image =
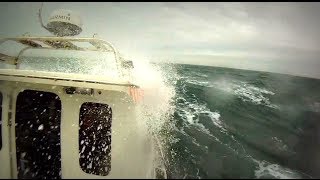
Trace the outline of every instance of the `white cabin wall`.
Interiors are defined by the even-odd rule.
[[[0,91],[2,94],[3,99],[2,100],[2,126],[1,124],[2,132],[1,136],[2,140],[2,147],[0,150],[0,160],[1,164],[0,173],[0,179],[7,179],[11,178],[10,167],[10,154],[9,147],[10,149],[9,138],[8,120],[9,102],[9,95],[10,89],[4,88],[3,83],[4,82],[0,82]]]
[[[147,134],[141,133],[139,124],[136,112],[137,110],[127,93],[119,91],[104,90],[100,88],[101,94],[96,89],[93,96],[76,94],[72,95],[65,94],[62,86],[56,85],[37,84],[24,82],[7,82],[7,85],[0,85],[0,90],[4,90],[3,99],[6,103],[8,100],[4,94],[7,92],[14,92],[14,97],[13,105],[15,108],[16,97],[18,93],[26,89],[50,92],[57,94],[60,98],[62,107],[61,116],[61,148],[62,178],[93,178],[97,179],[122,178],[153,178],[147,176],[152,164],[152,144],[150,138],[145,136]],[[111,170],[108,176],[101,176],[84,173],[81,168],[79,162],[79,118],[80,106],[85,102],[93,102],[107,104],[112,108],[111,163]],[[9,164],[9,149],[5,150],[3,148],[8,146],[8,142],[3,137],[3,146],[0,152],[0,161],[5,164]],[[9,128],[4,128],[7,123],[7,113],[3,113],[3,127],[2,131],[3,135],[9,132]],[[9,167],[2,166],[0,173],[0,177],[8,177]],[[15,130],[14,123],[15,113],[13,113],[12,139],[13,143],[11,146],[15,148]],[[14,178],[16,178],[16,159],[14,159]],[[3,106],[3,112],[8,111],[7,106]],[[15,151],[12,156],[15,157]]]

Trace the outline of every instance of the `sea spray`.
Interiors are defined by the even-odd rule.
[[[153,166],[155,167],[156,173],[158,176],[156,177],[167,177],[165,167],[168,162],[166,159],[167,157],[168,150],[166,146],[166,143],[170,137],[170,124],[169,120],[174,111],[174,107],[172,102],[175,96],[174,83],[176,81],[171,81],[168,79],[176,76],[174,70],[169,67],[167,67],[164,69],[159,66],[150,63],[146,61],[138,61],[134,63],[133,78],[133,82],[138,85],[143,93],[143,97],[141,101],[137,103],[137,118],[139,126],[142,130],[138,130],[147,137],[152,137],[152,143],[154,150],[154,162]]]

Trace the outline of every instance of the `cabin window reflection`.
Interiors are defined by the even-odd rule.
[[[2,148],[2,94],[0,91],[0,151]]]
[[[112,112],[111,107],[105,104],[87,102],[81,105],[79,122],[80,126],[79,133],[79,156],[80,154],[79,162],[82,170],[88,174],[92,174],[104,176],[108,175],[111,169],[111,132]]]

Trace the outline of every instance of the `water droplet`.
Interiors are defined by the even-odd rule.
[[[83,153],[86,147],[84,145],[81,151],[81,153]]]
[[[43,130],[44,127],[42,123],[38,128],[38,130]]]
[[[89,169],[93,168],[92,167],[92,162],[90,162],[90,164],[86,167]]]
[[[24,158],[26,154],[26,152],[24,152],[21,154],[21,158]]]

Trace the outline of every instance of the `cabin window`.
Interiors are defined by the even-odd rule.
[[[79,162],[82,170],[88,174],[92,174],[104,176],[108,175],[111,169],[111,132],[112,112],[111,107],[105,104],[95,103],[91,102],[87,102],[82,104],[80,111],[80,115],[79,122],[80,126],[79,133],[79,156],[80,154]]]
[[[61,179],[61,156],[60,133],[61,111],[61,102],[59,98],[56,94],[48,92],[30,90],[26,90],[19,93],[17,97],[16,106],[16,117],[15,121],[16,141],[16,158],[18,174],[18,179]]]
[[[2,148],[2,94],[0,91],[0,151]]]

